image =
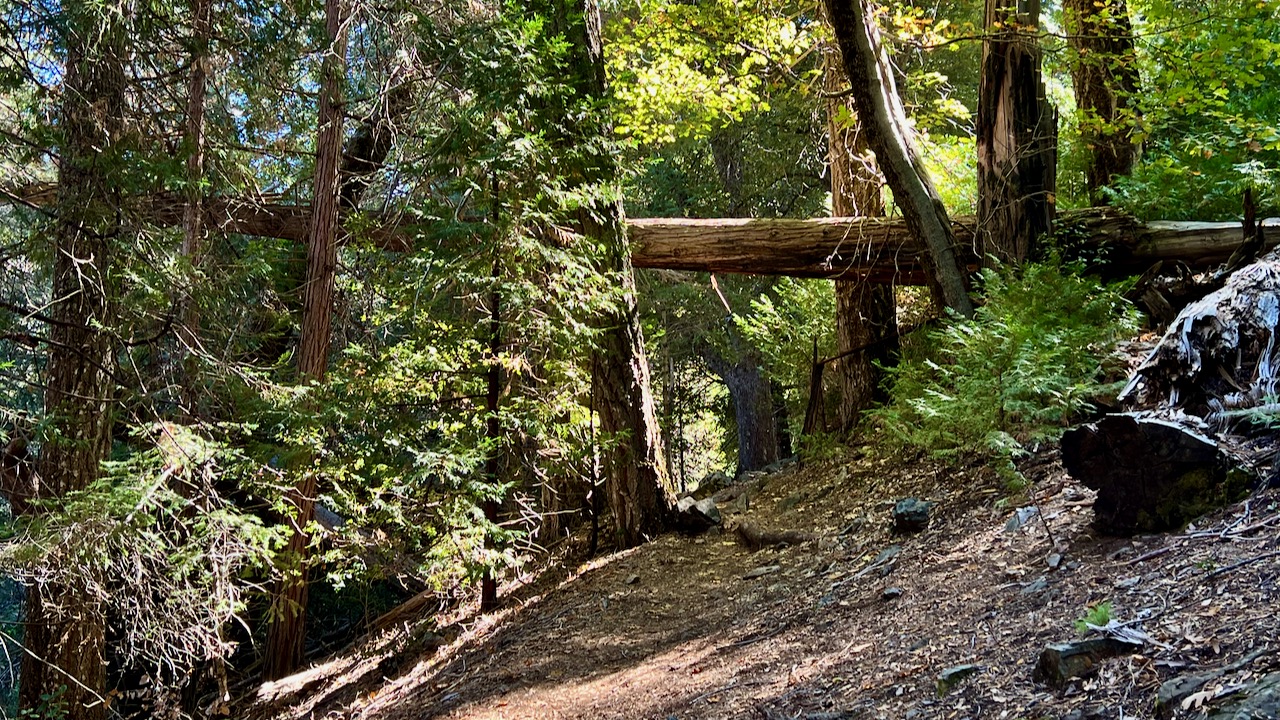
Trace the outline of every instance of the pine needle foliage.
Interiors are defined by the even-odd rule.
[[[976,456],[1002,460],[1000,469],[1013,470],[1009,462],[1034,441],[1056,438],[1068,424],[1092,408],[1091,401],[1109,391],[1101,364],[1116,342],[1137,332],[1138,315],[1117,290],[1078,273],[1078,267],[1051,262],[1027,265],[1020,273],[1007,269],[984,271],[981,278],[981,305],[972,321],[953,317],[928,335],[925,349],[890,370],[891,402],[871,413],[895,446],[916,448],[943,460],[962,461]]]

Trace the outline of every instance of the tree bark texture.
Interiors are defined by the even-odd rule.
[[[212,0],[192,0],[191,68],[189,77],[185,129],[187,149],[185,199],[182,252],[192,271],[193,284],[203,263],[204,207],[205,194],[202,186],[205,174],[206,131],[205,112],[212,31]],[[199,344],[200,316],[194,288],[189,287],[181,305],[183,313],[177,338],[180,352],[185,348],[181,372],[182,403],[188,416],[194,415],[201,396],[196,386],[197,365],[194,350]]]
[[[896,301],[892,284],[873,283],[867,273],[859,277],[835,280],[837,349],[840,354],[848,353],[833,366],[841,393],[840,414],[841,432],[852,431],[861,416],[877,399],[881,376],[875,361],[886,362],[893,349],[883,340],[890,334],[896,336]],[[837,98],[831,98],[827,102],[829,170],[831,179],[832,213],[836,216],[883,216],[884,210],[881,194],[882,180],[856,118],[856,110]],[[829,93],[837,92],[846,82],[838,61],[832,48],[824,56],[824,83]],[[868,348],[862,352],[849,353],[858,347]]]
[[[639,316],[623,211],[619,201],[598,199],[580,211],[577,222],[598,249],[597,270],[614,279],[618,290],[613,312],[597,320],[600,331],[592,356],[593,390],[603,435],[606,495],[614,517],[617,545],[630,548],[652,538],[668,527],[673,515],[674,497],[666,471]],[[568,107],[604,99],[606,89],[600,11],[597,0],[553,0],[549,4],[531,3],[531,10],[546,12],[554,27],[547,30],[562,33],[573,50],[567,83],[573,92]],[[578,109],[562,120],[567,129],[564,144],[577,146],[575,166],[564,168],[571,186],[617,185],[617,160],[602,140],[612,135],[606,110],[598,106],[585,113]]]
[[[976,130],[978,154],[978,223],[981,257],[986,261],[990,256],[1003,263],[1021,263],[1027,258],[1037,238],[1050,231],[1054,215],[1056,184],[1056,114],[1045,96],[1041,73],[1041,55],[1036,38],[1040,9],[1039,0],[986,0],[985,11],[986,38],[983,45]]]
[[[1184,307],[1155,348],[1134,373],[1118,399],[1130,413],[1112,415],[1068,432],[1062,443],[1064,465],[1072,475],[1098,491],[1095,520],[1102,529],[1121,534],[1169,529],[1241,497],[1267,468],[1272,479],[1278,477],[1277,448],[1280,442],[1272,424],[1253,422],[1252,417],[1274,419],[1280,412],[1274,399],[1280,388],[1280,358],[1275,339],[1280,332],[1280,251],[1275,251],[1231,274],[1221,288]]]
[[[727,273],[767,274],[838,279],[853,273],[866,273],[874,283],[923,284],[925,267],[903,219],[847,218],[787,219],[629,219],[635,267]],[[1111,275],[1140,274],[1157,261],[1179,261],[1201,270],[1226,261],[1240,244],[1241,224],[1233,222],[1140,221],[1107,207],[1060,213],[1057,227],[1070,227],[1083,238],[1081,248],[1105,250],[1104,270]],[[966,250],[960,258],[968,268],[976,268],[980,259],[967,243],[975,239],[975,217],[956,217],[952,228]],[[1272,219],[1262,225],[1266,248],[1280,243],[1280,221]]]
[[[875,18],[864,0],[825,0],[826,10],[850,85],[851,97],[871,149],[903,215],[911,235],[919,239],[926,251],[919,256],[935,294],[944,305],[967,317],[973,314],[973,306],[968,294],[964,270],[957,253],[956,240],[946,211],[929,177],[915,144],[914,133],[907,120],[886,55],[880,44]]]
[[[729,392],[737,428],[738,448],[738,460],[737,473],[758,470],[778,461],[780,446],[774,414],[772,384],[767,376],[761,371],[758,360],[751,352],[746,353],[736,362],[732,362],[708,350],[704,355],[711,370],[723,380]]]
[[[67,14],[66,61],[60,123],[61,139],[53,275],[44,409],[52,430],[45,436],[37,466],[37,497],[51,500],[85,488],[100,477],[100,465],[110,450],[114,360],[111,330],[116,324],[117,283],[113,268],[114,244],[121,242],[121,194],[113,165],[121,159],[115,148],[124,131],[126,33],[124,16],[113,8],[101,9],[89,3],[73,2],[64,6]],[[105,619],[78,587],[37,585],[29,589],[25,611],[25,645],[34,657],[24,659],[19,694],[20,708],[38,711],[50,695],[71,720],[97,720],[106,716]]]
[[[1063,13],[1073,54],[1071,71],[1082,138],[1090,152],[1090,161],[1086,171],[1087,190],[1092,203],[1099,205],[1108,203],[1102,189],[1112,184],[1115,178],[1130,174],[1138,157],[1138,146],[1132,135],[1137,111],[1131,100],[1137,96],[1140,84],[1132,29],[1126,0],[1063,0]]]
[[[329,44],[322,63],[322,86],[319,98],[318,129],[314,183],[314,204],[308,248],[297,370],[301,380],[319,382],[325,378],[330,347],[338,235],[340,231],[339,198],[339,173],[343,143],[343,89],[345,84],[346,10],[343,0],[326,0],[326,34]],[[290,570],[277,589],[265,653],[263,674],[266,679],[279,679],[297,670],[303,659],[308,592],[307,551],[309,540],[306,528],[313,518],[317,480],[315,473],[304,465],[301,477],[289,498],[296,509],[292,532],[285,554]]]

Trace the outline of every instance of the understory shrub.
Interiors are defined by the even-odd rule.
[[[983,271],[980,281],[981,304],[972,320],[953,317],[928,335],[927,342],[889,372],[891,401],[871,414],[895,444],[922,449],[937,458],[957,460],[977,456],[1003,460],[997,465],[1016,479],[1012,461],[1028,443],[1055,437],[1109,388],[1101,366],[1116,342],[1138,331],[1138,314],[1117,290],[1078,274],[1078,266],[1050,262],[1026,265],[1019,273],[1009,269]]]

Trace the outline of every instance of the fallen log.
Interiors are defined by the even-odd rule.
[[[867,276],[874,281],[907,284],[923,282],[924,272],[920,249],[901,218],[836,218],[807,219],[632,219],[627,222],[635,266],[643,268],[825,278]],[[1178,261],[1200,270],[1225,262],[1240,245],[1240,223],[1140,221],[1108,207],[1061,212],[1054,228],[1060,236],[1076,238],[1074,251],[1103,259],[1112,275],[1140,274],[1158,261]],[[310,206],[283,204],[267,199],[210,197],[204,202],[205,226],[222,232],[305,241],[310,221]],[[392,212],[344,212],[344,227],[364,241],[388,251],[400,252],[438,239],[443,221]],[[132,210],[138,222],[175,227],[182,223],[184,203],[172,195],[154,195],[138,200]],[[952,222],[960,260],[971,270],[979,265],[974,238],[974,217],[955,217]],[[11,202],[42,207],[55,193],[50,185],[0,191]],[[1268,250],[1280,243],[1280,218],[1261,222],[1258,232]],[[563,245],[581,240],[575,233],[562,228],[546,228],[541,234]]]
[[[1063,462],[1070,474],[1099,492],[1094,516],[1099,529],[1120,534],[1170,529],[1236,499],[1253,487],[1260,476],[1274,476],[1280,437],[1273,429],[1280,416],[1275,400],[1280,386],[1280,358],[1275,337],[1280,330],[1280,250],[1229,275],[1222,287],[1183,309],[1122,391],[1120,400],[1129,413],[1113,415],[1068,432],[1062,442]]]

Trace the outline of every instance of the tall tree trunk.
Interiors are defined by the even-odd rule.
[[[501,273],[501,260],[495,260],[492,275],[495,289],[490,296],[489,339],[489,365],[487,369],[486,416],[486,439],[490,442],[489,455],[486,459],[485,472],[488,482],[496,486],[499,482],[500,452],[502,429],[498,412],[502,392],[503,372],[500,356],[502,345],[501,295],[497,288]],[[486,570],[481,580],[481,612],[491,612],[498,607],[497,580],[491,568]],[[496,499],[485,499],[482,507],[486,521],[496,525],[499,519],[499,505]],[[491,535],[486,538],[486,545],[493,548],[493,539]]]
[[[618,291],[611,313],[598,319],[600,333],[592,355],[593,390],[603,432],[608,438],[604,455],[606,493],[616,526],[616,539],[619,547],[631,547],[650,539],[668,527],[674,508],[674,495],[667,475],[636,300],[636,290],[621,203],[597,195],[578,214],[584,233],[598,250],[596,270],[611,277]],[[553,26],[547,31],[563,34],[573,52],[567,82],[575,95],[568,100],[565,146],[575,146],[576,164],[565,169],[572,188],[585,189],[598,185],[617,187],[617,165],[607,141],[612,134],[606,110],[598,105],[588,110],[581,108],[582,101],[600,101],[606,92],[600,13],[597,0],[532,0],[530,10],[545,12]]]
[[[851,431],[865,411],[878,399],[881,377],[875,361],[886,362],[893,350],[886,338],[896,337],[896,302],[893,285],[874,283],[865,276],[836,280],[834,284],[836,299],[836,329],[838,353],[844,356],[833,366],[841,392],[840,419],[842,433]],[[881,195],[882,180],[856,120],[856,110],[833,96],[827,103],[828,144],[833,217],[882,216],[884,211]],[[829,94],[835,95],[847,85],[835,51],[831,47],[824,55],[824,84]],[[860,352],[852,352],[858,347],[867,348]]]
[[[183,238],[182,251],[192,271],[193,286],[203,263],[204,213],[204,189],[202,185],[205,173],[206,131],[205,111],[212,30],[212,0],[192,0],[193,23],[190,55],[191,69],[189,78],[185,128],[187,148],[185,205],[183,217]],[[181,374],[182,402],[186,415],[195,416],[200,395],[195,385],[197,370],[195,350],[199,343],[200,316],[194,287],[188,289],[178,333],[178,342],[186,347]]]
[[[868,145],[875,153],[882,172],[913,236],[919,238],[927,251],[923,257],[935,296],[944,305],[967,317],[973,314],[973,305],[968,295],[964,269],[958,258],[955,239],[947,212],[930,179],[915,144],[914,133],[907,120],[886,55],[880,43],[878,27],[864,0],[824,0],[844,69],[850,83],[850,97],[862,123]]]
[[[298,362],[300,380],[320,382],[325,378],[331,341],[331,326],[339,225],[339,173],[343,141],[343,91],[345,83],[346,9],[343,0],[326,0],[326,34],[329,44],[322,63],[322,85],[319,99],[318,130],[314,184],[314,209],[308,249]],[[309,463],[301,463],[302,476],[289,498],[295,509],[293,529],[285,555],[292,571],[281,582],[276,594],[266,648],[263,674],[266,679],[278,679],[295,671],[302,664],[308,594],[307,548],[310,540],[305,528],[313,519],[317,478]]]
[[[738,449],[738,472],[757,470],[778,461],[780,446],[774,412],[772,384],[766,375],[762,373],[754,353],[747,353],[736,362],[731,362],[708,349],[703,355],[710,369],[723,380],[729,392],[737,427]]]
[[[87,487],[97,479],[110,447],[114,357],[111,329],[116,325],[117,288],[113,268],[114,245],[120,241],[121,196],[115,147],[124,131],[126,79],[124,69],[126,36],[125,17],[117,8],[71,1],[65,5],[67,61],[62,91],[59,183],[51,300],[45,412],[52,428],[45,436],[37,466],[39,498],[56,499]],[[105,620],[79,587],[38,584],[28,591],[25,615],[25,644],[35,657],[23,663],[18,702],[24,710],[39,710],[51,696],[71,720],[96,720],[105,717]]]
[[[1137,110],[1131,103],[1140,88],[1133,35],[1126,0],[1063,0],[1063,14],[1073,52],[1072,78],[1083,141],[1090,150],[1090,160],[1086,173],[1087,189],[1093,205],[1107,204],[1107,197],[1101,190],[1111,184],[1116,177],[1129,175],[1138,157],[1138,146],[1132,136]]]
[[[978,158],[978,231],[984,263],[990,256],[1003,263],[1020,263],[1027,258],[1037,238],[1050,230],[1054,214],[1056,183],[1056,114],[1046,98],[1041,75],[1041,54],[1036,37],[1040,10],[1039,0],[985,0],[985,26],[976,127]]]

